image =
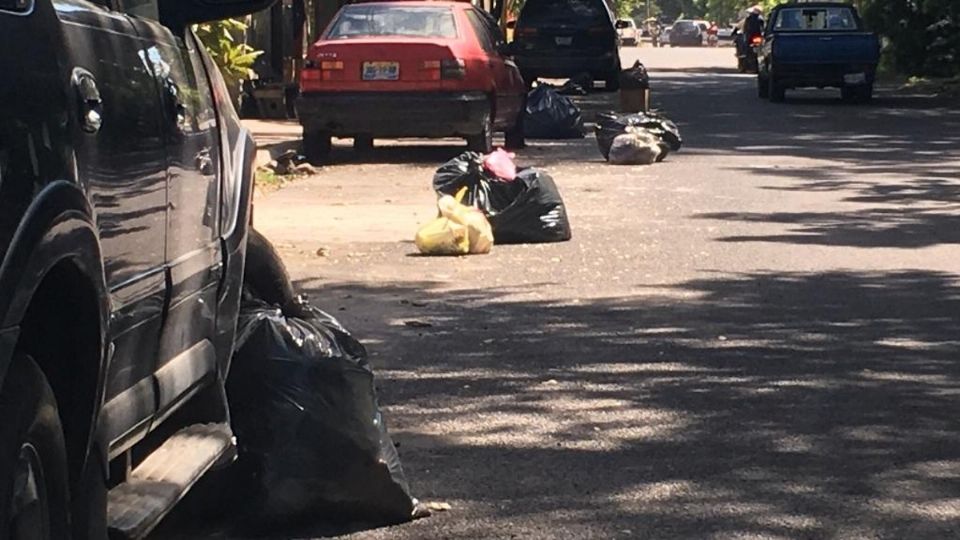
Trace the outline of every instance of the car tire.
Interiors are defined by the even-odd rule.
[[[611,73],[606,76],[604,80],[605,86],[605,90],[608,92],[614,92],[619,91],[620,87],[620,81],[619,79],[620,73],[619,69],[617,72]]]
[[[513,126],[505,131],[505,147],[509,150],[518,150],[526,147],[524,128],[524,121],[526,113],[525,100],[523,106]]]
[[[494,130],[492,113],[486,112],[481,121],[480,132],[466,138],[467,144],[469,150],[485,154],[489,153],[493,151],[493,132]]]
[[[866,103],[872,99],[873,89],[873,85],[863,85],[865,86],[851,87],[841,87],[841,98],[843,101],[859,103]]]
[[[318,165],[323,163],[328,159],[332,149],[332,137],[329,132],[318,130],[304,130],[303,137],[303,154],[311,164]]]
[[[778,103],[785,101],[785,90],[784,86],[777,82],[776,78],[772,74],[767,76],[768,86],[768,96],[771,102]]]
[[[45,376],[35,362],[27,356],[19,354],[14,357],[0,392],[0,466],[0,530],[6,540],[16,540],[20,538],[70,538],[69,481],[64,435],[54,394]]]
[[[760,99],[769,99],[769,83],[766,77],[764,77],[758,73],[757,78],[757,94]]]
[[[272,243],[262,234],[252,228],[248,232],[247,250],[244,268],[244,276],[243,280],[245,291],[255,298],[272,305],[280,307],[286,313],[288,309],[296,304],[296,295],[287,270],[282,260]]]
[[[374,137],[366,135],[364,136],[358,136],[354,137],[353,142],[353,146],[355,151],[359,153],[368,153],[372,151],[374,147]]]

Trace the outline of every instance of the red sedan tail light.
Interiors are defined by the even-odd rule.
[[[443,60],[436,60],[424,61],[421,65],[421,70],[433,72],[431,78],[435,80],[461,80],[465,78],[466,72],[466,63],[461,59],[445,59]]]

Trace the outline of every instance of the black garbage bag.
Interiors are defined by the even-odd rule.
[[[645,112],[622,114],[612,112],[598,113],[595,128],[595,132],[599,149],[605,159],[609,159],[610,148],[615,138],[625,133],[627,127],[641,127],[659,138],[661,142],[661,154],[657,161],[662,161],[670,151],[679,151],[682,145],[682,140],[678,127],[670,120],[656,112]]]
[[[467,152],[440,167],[434,177],[434,188],[438,193],[455,196],[463,187],[468,188],[462,203],[478,208],[487,216],[492,228],[495,244],[563,242],[570,239],[572,234],[564,204],[554,180],[545,172],[532,168],[518,169],[517,178],[512,181],[498,179],[485,170],[482,165],[483,156],[474,152]]]
[[[637,60],[632,67],[621,71],[619,76],[619,80],[621,89],[649,89],[649,75],[644,65]]]
[[[539,85],[528,93],[524,121],[524,133],[527,138],[540,139],[572,139],[584,137],[584,128],[580,110],[570,98],[559,94],[556,88],[548,85]]]
[[[299,317],[285,317],[279,309],[256,301],[247,301],[240,312],[237,346],[227,383],[232,425],[238,439],[240,459],[236,465],[253,477],[253,497],[250,503],[250,519],[260,524],[310,520],[388,525],[412,520],[418,505],[410,492],[396,451],[379,408],[372,371],[368,363],[365,348],[331,316],[307,305],[298,306]]]

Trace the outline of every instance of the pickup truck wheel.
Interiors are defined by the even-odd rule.
[[[332,149],[331,133],[318,130],[307,130],[305,129],[303,133],[303,151],[304,155],[310,163],[317,165],[321,164],[328,159]]]
[[[785,88],[777,82],[775,77],[772,74],[767,77],[768,81],[768,93],[770,101],[777,103],[785,101]]]
[[[766,78],[758,74],[757,79],[757,91],[759,99],[769,99],[769,84]]]
[[[841,96],[842,100],[849,102],[865,103],[872,99],[873,89],[873,85],[864,85],[866,86],[850,87],[841,87]]]
[[[354,137],[353,144],[354,150],[362,153],[371,151],[374,147],[374,137],[366,135],[368,136],[358,136]]]
[[[481,122],[481,130],[478,134],[467,137],[467,142],[469,150],[485,154],[489,153],[493,151],[493,133],[494,129],[493,122],[493,117],[491,112],[485,113]]]
[[[282,260],[271,242],[259,232],[251,228],[248,235],[247,250],[244,269],[244,287],[252,296],[269,304],[286,309],[296,304],[296,295],[287,270]]]
[[[605,91],[612,92],[619,91],[620,87],[620,82],[619,78],[620,74],[620,70],[618,69],[608,74],[604,81],[605,83]]]
[[[0,446],[0,537],[11,540],[70,538],[69,521],[69,495],[67,463],[63,431],[55,398],[52,390],[41,370],[31,358],[18,354],[13,360],[0,393]]]

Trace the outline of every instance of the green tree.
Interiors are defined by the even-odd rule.
[[[247,29],[246,23],[238,19],[229,19],[196,25],[195,32],[218,66],[235,101],[240,94],[240,85],[243,80],[248,79],[252,76],[252,67],[256,59],[262,52],[254,49],[239,39]]]

